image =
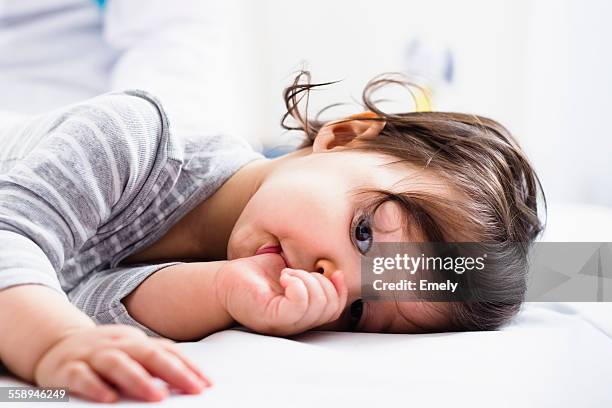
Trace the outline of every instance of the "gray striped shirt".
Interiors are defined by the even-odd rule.
[[[106,94],[50,113],[34,116],[0,116],[0,289],[23,284],[41,284],[66,294],[72,302],[99,323],[124,323],[143,328],[151,335],[155,334],[130,317],[121,300],[151,274],[169,264],[118,266],[121,260],[156,241],[190,210],[208,197],[241,167],[252,160],[264,157],[241,139],[209,134],[174,134],[161,105],[156,99],[141,90]]]

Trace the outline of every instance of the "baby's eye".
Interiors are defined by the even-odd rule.
[[[363,302],[360,298],[351,304],[349,311],[351,322],[351,329],[355,328],[359,323],[361,319],[363,312]]]
[[[355,227],[354,234],[355,244],[361,253],[364,254],[367,252],[372,244],[373,239],[372,232],[371,228],[367,219],[363,218]]]

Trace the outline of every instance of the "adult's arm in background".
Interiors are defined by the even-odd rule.
[[[251,125],[234,120],[237,116],[243,118],[248,115],[248,110],[240,96],[239,82],[240,68],[235,66],[241,61],[236,54],[235,34],[232,30],[240,27],[236,23],[238,10],[232,8],[233,2],[198,0],[182,0],[169,6],[165,0],[112,0],[104,5],[103,32],[104,40],[117,54],[117,61],[112,65],[109,77],[109,85],[111,90],[142,89],[158,97],[164,105],[174,130],[180,132],[200,132],[231,133],[235,136],[245,137],[257,151],[261,149],[260,142],[251,134],[245,134]]]

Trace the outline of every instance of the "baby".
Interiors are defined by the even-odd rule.
[[[0,126],[0,307],[0,359],[19,377],[41,386],[68,387],[72,393],[94,401],[115,401],[120,393],[151,402],[165,398],[167,390],[155,386],[154,376],[187,393],[198,393],[212,384],[169,340],[195,340],[239,324],[264,334],[287,336],[313,329],[405,333],[496,329],[518,312],[521,302],[362,302],[359,263],[374,242],[497,242],[508,267],[487,272],[486,284],[498,291],[525,290],[526,250],[542,228],[536,211],[540,183],[525,156],[509,132],[495,121],[474,115],[436,112],[383,113],[371,99],[372,92],[399,79],[380,77],[368,83],[363,95],[365,112],[323,124],[300,113],[297,104],[315,86],[303,72],[286,91],[287,118],[293,117],[306,138],[300,149],[272,160],[264,157],[239,140],[215,135],[179,134],[173,130],[159,101],[140,91],[112,93],[47,114],[3,122]]]

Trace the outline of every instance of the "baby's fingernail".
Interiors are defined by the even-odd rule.
[[[189,379],[191,389],[195,392],[199,392],[204,388],[206,387],[206,384],[200,379],[192,375],[188,375],[188,381]]]
[[[100,401],[108,403],[116,401],[117,397],[117,395],[113,393],[109,392],[104,392],[100,394]]]
[[[158,387],[153,387],[152,394],[153,397],[155,401],[161,400],[165,398],[169,395],[169,393],[167,389],[163,389]]]
[[[195,374],[200,380],[205,382],[208,383],[209,381],[205,374],[201,371],[197,370]]]
[[[210,382],[208,381],[206,377],[202,376],[198,377],[197,376],[197,380],[199,384],[203,387],[207,387],[210,386]]]

